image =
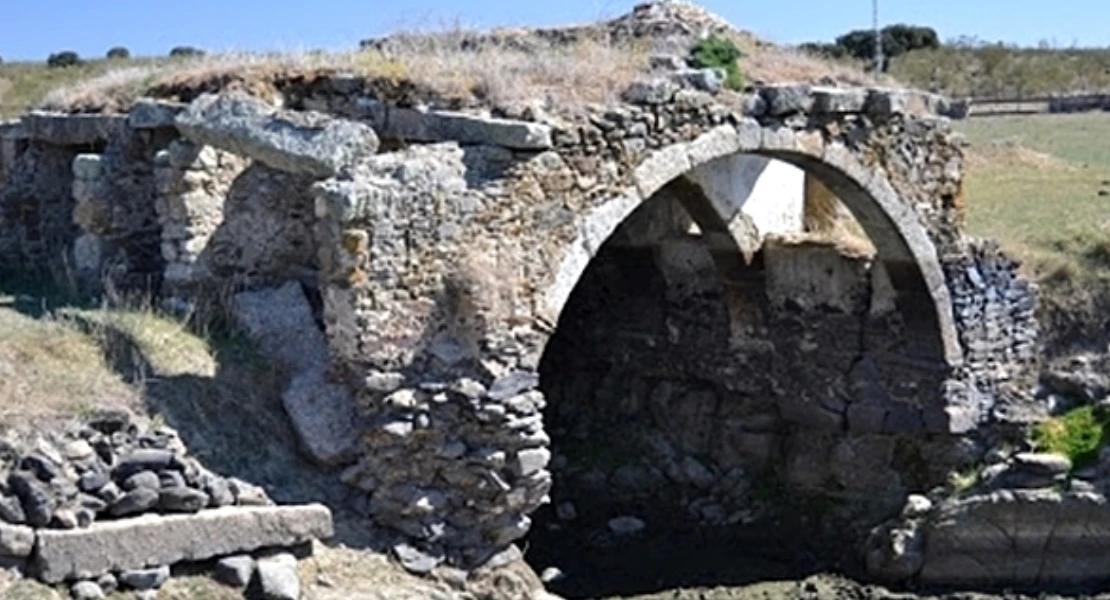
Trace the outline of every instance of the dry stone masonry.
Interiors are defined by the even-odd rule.
[[[603,497],[615,511],[651,496],[660,512],[679,510],[697,524],[738,525],[759,518],[752,490],[756,474],[771,471],[796,490],[899,507],[910,497],[904,519],[873,534],[868,561],[878,574],[942,583],[1006,579],[1002,571],[974,577],[931,554],[942,546],[986,562],[994,546],[943,532],[947,518],[977,520],[986,511],[1095,511],[1102,501],[1079,492],[1036,498],[999,489],[951,505],[908,493],[936,488],[950,472],[981,461],[994,429],[1022,421],[1037,363],[1036,293],[996,247],[963,236],[960,143],[949,127],[944,99],[908,90],[795,85],[754,86],[742,94],[720,90],[711,73],[690,74],[681,58],[657,56],[649,73],[612,105],[476,110],[399,103],[381,83],[346,74],[285,81],[280,106],[236,92],[201,94],[188,106],[144,98],[125,115],[31,115],[0,128],[0,256],[8,266],[74,265],[88,285],[140,281],[178,304],[227,290],[241,325],[289,372],[282,399],[303,449],[362,495],[365,517],[404,536],[395,553],[412,570],[482,563],[528,535],[537,512],[554,500],[561,520],[614,517],[597,506]],[[850,211],[869,243],[854,251],[803,231],[774,237],[758,229],[731,183],[733,160],[745,154],[800,166]],[[70,523],[100,532],[99,516],[208,507],[218,495],[185,463],[107,473],[122,495],[96,510],[39,486],[47,462],[31,458],[13,481],[18,506],[37,527]],[[122,567],[109,561],[88,566],[70,560],[64,534],[37,534],[50,579],[90,578]],[[676,3],[650,3],[611,26],[626,37],[705,30],[710,24],[663,27]],[[653,528],[667,518],[648,513],[614,520],[619,530]],[[29,532],[0,529],[0,545],[27,556]],[[241,551],[212,539],[212,545],[183,550],[192,559]],[[271,517],[209,509],[205,527],[222,528],[223,520]],[[311,520],[299,537],[325,535],[325,522]],[[224,577],[241,579],[233,561],[223,565]],[[171,516],[150,526],[178,532]],[[921,546],[922,534],[950,545]]]

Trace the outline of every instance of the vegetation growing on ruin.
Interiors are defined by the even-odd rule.
[[[744,55],[743,51],[731,40],[720,36],[710,36],[696,43],[691,52],[691,57],[696,66],[703,68],[714,68],[723,70],[726,75],[724,84],[726,88],[734,90],[743,90],[745,83],[744,78],[739,66],[738,62]]]
[[[1090,405],[1085,405],[1037,424],[1032,431],[1032,440],[1036,448],[1040,451],[1065,455],[1071,460],[1074,467],[1081,467],[1097,461],[1099,449],[1105,439],[1110,426],[1110,411]]]

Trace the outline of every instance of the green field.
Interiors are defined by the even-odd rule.
[[[1007,249],[1026,260],[1029,273],[1043,279],[1057,279],[1079,283],[1108,279],[1110,268],[1110,146],[1104,141],[1110,129],[1110,113],[1088,113],[1073,115],[1046,115],[976,118],[956,123],[956,127],[969,141],[965,191],[968,210],[968,229],[973,235],[998,238]]]

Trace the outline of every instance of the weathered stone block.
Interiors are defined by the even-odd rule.
[[[537,123],[485,117],[445,111],[422,111],[404,108],[389,108],[382,113],[381,121],[370,121],[383,137],[420,142],[434,142],[453,141],[469,144],[485,144],[523,150],[543,150],[553,147],[551,127]]]
[[[22,558],[29,556],[33,549],[35,541],[35,531],[30,527],[19,525],[12,525],[5,523],[0,523],[0,556]]]
[[[866,90],[855,88],[848,89],[838,88],[827,88],[822,87],[813,89],[814,104],[813,111],[817,113],[828,114],[842,114],[863,112],[869,95]]]
[[[208,510],[192,515],[157,516],[146,515],[132,519],[96,522],[89,529],[68,530],[40,530],[33,565],[38,577],[49,583],[94,578],[106,572],[174,564],[183,561],[196,561],[268,547],[289,547],[316,539],[330,538],[334,533],[330,511],[320,504],[290,507],[232,507]]]
[[[132,105],[127,117],[127,125],[133,129],[153,129],[175,127],[175,118],[185,108],[185,104],[149,98],[141,98]]]
[[[808,112],[813,105],[814,100],[810,86],[802,84],[784,84],[761,87],[760,92],[767,104],[769,116],[784,116],[792,114]]]
[[[340,169],[373,155],[377,150],[379,142],[373,130],[364,124],[335,119],[319,113],[301,113],[277,110],[259,100],[247,96],[226,94],[218,95],[206,94],[197,99],[175,118],[176,126],[185,136],[198,143],[217,147],[239,155],[256,159],[276,169],[323,178],[335,175]]]
[[[66,114],[35,111],[22,116],[22,123],[27,138],[62,146],[79,146],[100,143],[124,133],[126,128],[125,116],[117,115],[83,114]]]

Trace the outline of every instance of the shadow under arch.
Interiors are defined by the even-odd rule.
[[[924,310],[934,317],[935,328],[931,333],[942,360],[950,367],[959,366],[963,360],[949,293],[937,249],[920,217],[895,191],[880,169],[864,165],[852,150],[840,143],[825,144],[818,131],[811,134],[795,134],[792,130],[764,128],[753,120],[746,120],[737,126],[723,125],[703,134],[691,142],[675,144],[649,154],[634,171],[634,185],[594,208],[581,222],[578,237],[569,247],[546,294],[544,308],[550,322],[556,323],[575,286],[607,238],[645,201],[666,185],[701,167],[719,159],[745,154],[780,160],[794,165],[820,179],[849,209],[877,249],[877,260],[882,261],[901,302],[900,309],[909,315]],[[704,210],[695,216],[700,225],[716,229],[724,228],[740,211],[738,204],[732,213],[722,213],[720,204],[714,204],[715,219],[707,218]]]
[[[610,343],[605,334],[618,327],[610,321],[593,323],[606,332],[567,344],[567,338],[590,329],[590,311],[581,309],[580,290],[592,288],[590,306],[604,306],[609,288],[616,292],[602,319],[618,320],[627,314],[640,325],[649,323],[657,337],[666,337],[668,316],[651,303],[665,296],[675,281],[660,270],[658,259],[628,243],[629,229],[640,231],[658,226],[680,232],[662,205],[669,199],[696,227],[700,244],[726,250],[718,242],[730,245],[733,260],[744,253],[731,231],[746,197],[731,202],[711,197],[692,173],[739,156],[756,156],[787,162],[820,179],[851,212],[869,236],[898,296],[897,313],[918,317],[923,327],[911,333],[928,337],[929,358],[943,371],[959,363],[962,353],[955,339],[950,303],[937,251],[922,220],[900,199],[882,173],[864,166],[843,145],[815,150],[793,139],[789,144],[762,130],[749,145],[739,129],[728,127],[711,131],[693,142],[667,147],[653,154],[635,171],[635,185],[594,209],[580,222],[579,235],[567,252],[546,301],[557,325],[540,366],[541,387],[550,400],[545,415],[558,459],[570,448],[572,466],[589,465],[575,472],[572,497],[583,499],[567,520],[558,489],[568,472],[556,465],[555,506],[538,512],[531,556],[538,571],[561,552],[544,547],[562,537],[581,543],[611,538],[604,521],[621,513],[646,517],[652,542],[638,546],[629,538],[597,542],[615,545],[583,562],[573,557],[566,566],[586,572],[586,583],[555,588],[568,597],[659,591],[667,587],[741,585],[769,579],[796,579],[827,568],[855,574],[853,564],[828,563],[826,552],[819,558],[784,547],[773,551],[771,539],[785,532],[802,533],[809,524],[757,526],[740,534],[725,526],[707,535],[672,527],[685,517],[668,518],[667,507],[678,507],[675,490],[681,477],[696,477],[704,466],[721,483],[736,469],[704,449],[729,442],[711,425],[703,430],[689,426],[691,420],[758,416],[772,411],[780,419],[771,426],[777,449],[767,451],[776,467],[788,460],[790,438],[843,436],[851,440],[843,420],[826,431],[792,419],[771,397],[778,391],[762,382],[737,389],[697,375],[672,386],[671,400],[656,400],[673,364],[644,365],[646,386],[623,376],[640,367],[637,354],[619,370],[589,364],[594,357],[589,348]],[[624,469],[633,462],[655,460],[640,454],[643,434],[663,429],[680,456],[692,457],[690,471],[677,476],[659,462],[648,470]],[[703,314],[700,332],[728,329],[731,314],[719,291],[709,290],[700,303],[683,307]],[[728,268],[728,252],[708,253],[692,262],[697,288]],[[607,485],[622,476],[630,486],[644,485],[651,493],[632,501],[609,502]],[[709,554],[730,554],[749,562],[745,565],[722,564],[711,556],[691,560],[680,551],[711,547]],[[649,576],[621,572],[629,565],[607,560],[609,555],[632,557],[633,572],[648,566]],[[613,242],[622,244],[625,261],[612,259]],[[720,349],[729,346],[716,336],[707,343]],[[582,482],[592,477],[601,484],[589,491]],[[563,363],[567,355],[586,354],[575,363]],[[597,421],[577,433],[572,429],[595,417]],[[840,547],[834,560],[852,562]],[[588,416],[563,417],[583,408]],[[675,337],[671,348],[688,342]],[[611,384],[621,389],[612,393],[603,389]],[[611,512],[618,503],[629,512]],[[837,369],[837,376],[847,379],[845,369]],[[692,492],[695,503],[705,492]],[[567,529],[590,528],[588,533]]]

